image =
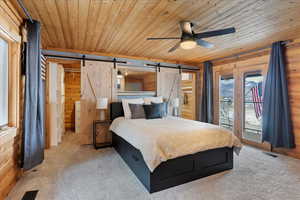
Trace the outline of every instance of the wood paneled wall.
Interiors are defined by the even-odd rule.
[[[244,97],[243,96],[243,73],[250,71],[261,71],[264,76],[266,75],[268,68],[269,61],[270,49],[262,50],[262,51],[249,54],[242,56],[238,58],[233,58],[228,60],[224,60],[214,63],[214,101],[215,123],[218,123],[218,95],[219,91],[218,84],[219,86],[218,80],[220,75],[224,75],[233,74],[235,78],[235,93],[237,93],[235,100],[235,118],[237,123],[235,123],[235,133],[239,136],[241,136],[242,130],[241,122],[240,121],[243,117],[243,111],[240,98]],[[289,44],[286,50],[287,74],[288,86],[291,110],[292,119],[296,144],[296,148],[291,150],[283,149],[273,149],[274,151],[279,152],[298,158],[300,158],[300,114],[300,109],[299,105],[300,95],[300,40],[295,40],[293,43]],[[266,143],[258,146],[265,148],[270,149],[270,145]]]
[[[81,73],[77,72],[65,72],[65,126],[66,130],[74,130],[75,126],[75,103],[76,101],[80,101],[80,94],[81,88],[80,90],[81,84]]]
[[[20,155],[20,145],[22,118],[22,113],[23,107],[21,106],[23,101],[23,86],[20,73],[20,56],[21,34],[20,36],[21,28],[20,29],[22,20],[9,1],[0,1],[0,37],[3,37],[9,44],[9,95],[9,114],[8,118],[9,120],[8,129],[0,132],[0,200],[4,199],[12,188],[16,182],[21,173],[19,166],[18,159]]]
[[[156,91],[156,73],[149,73],[145,76],[144,77],[144,90],[147,91]]]

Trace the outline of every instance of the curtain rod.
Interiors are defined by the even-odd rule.
[[[254,49],[242,52],[232,55],[223,57],[210,60],[212,62],[214,62],[230,58],[236,57],[247,54],[252,53],[258,51],[259,51],[273,47],[271,46],[273,45],[269,45],[259,48]],[[287,41],[282,41],[282,44],[286,45],[294,41],[292,40],[285,40]]]
[[[155,67],[164,68],[179,69],[188,70],[195,71],[199,71],[200,69],[193,68],[183,67],[180,65],[179,65],[176,67],[168,66],[164,65],[160,65],[160,63],[156,64],[146,64],[147,66],[151,66]]]
[[[96,61],[107,62],[118,63],[122,63],[126,64],[128,62],[124,61],[119,61],[115,59],[111,60],[96,59],[90,58],[86,58],[86,56],[84,55],[81,57],[64,56],[56,55],[52,55],[44,54],[45,57],[56,58],[63,58],[68,59],[81,60],[86,61],[84,60]]]
[[[27,17],[31,22],[32,24],[33,22],[33,20],[29,12],[25,6],[22,0],[17,0],[17,1],[19,5],[20,6]]]

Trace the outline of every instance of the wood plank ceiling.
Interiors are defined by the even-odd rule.
[[[207,60],[232,54],[266,45],[278,40],[294,39],[300,36],[300,0],[294,0],[170,0],[41,0],[23,0],[32,17],[42,22],[42,40],[44,48],[72,49],[86,51],[106,53],[179,61],[187,63],[197,63]],[[168,53],[168,49],[175,45],[176,41],[169,40],[165,41],[146,41],[147,37],[181,36],[178,24],[182,20],[190,20],[200,26],[195,32],[199,32],[230,27],[234,26],[237,30],[235,34],[206,39],[214,43],[215,47],[211,49],[200,47],[190,50],[179,49],[172,53]]]

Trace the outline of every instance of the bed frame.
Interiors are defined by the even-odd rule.
[[[200,152],[190,155],[184,156],[169,160],[160,164],[153,172],[150,171],[146,164],[140,151],[125,140],[116,134],[112,133],[113,146],[129,167],[150,193],[156,192],[171,187],[192,181],[204,177],[224,171],[229,170],[233,168],[233,148],[221,148]],[[124,115],[124,114],[121,102],[111,103],[111,120]]]

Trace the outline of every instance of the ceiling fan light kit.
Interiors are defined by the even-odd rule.
[[[207,38],[212,37],[235,33],[236,31],[234,27],[223,29],[198,33],[194,33],[193,29],[194,25],[194,24],[188,21],[181,21],[180,24],[181,34],[182,32],[181,37],[172,37],[152,38],[147,38],[147,40],[179,40],[181,41],[177,42],[175,46],[168,50],[169,53],[174,51],[178,48],[181,47],[182,49],[186,49],[186,50],[195,48],[197,45],[200,46],[207,48],[213,48],[214,46],[215,45],[207,41],[203,40],[203,38]]]
[[[183,49],[187,49],[185,50],[190,49],[191,49],[195,48],[197,44],[196,41],[195,41],[192,39],[187,39],[182,41],[181,40],[180,47]]]

